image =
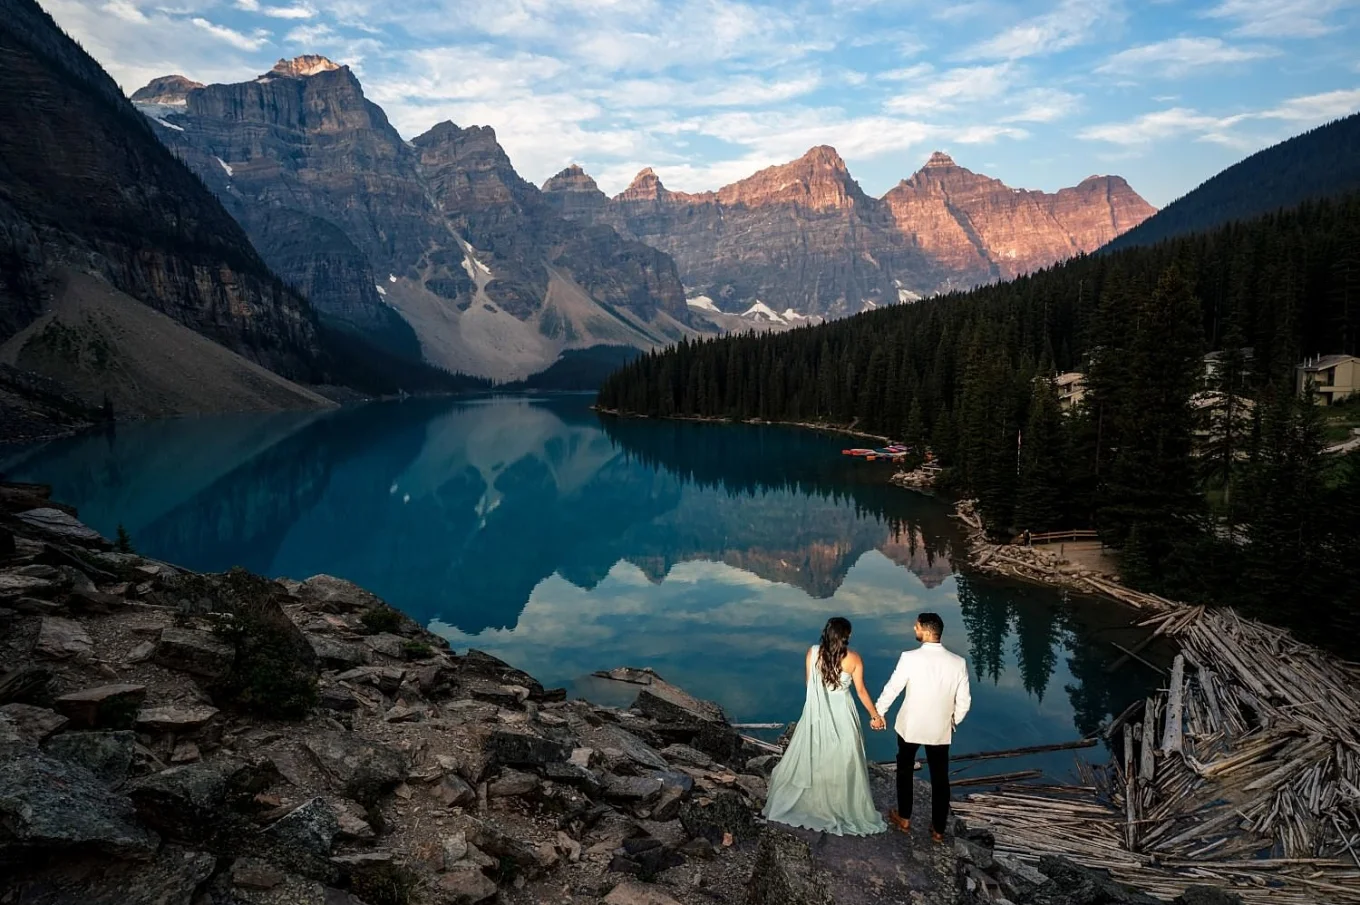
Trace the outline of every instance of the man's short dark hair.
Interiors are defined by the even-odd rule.
[[[923,612],[918,617],[917,622],[925,632],[937,638],[942,637],[944,625],[942,618],[937,614],[933,612]]]

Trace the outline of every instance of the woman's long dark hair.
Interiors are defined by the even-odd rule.
[[[834,617],[827,621],[821,636],[818,660],[818,669],[827,688],[834,688],[840,684],[841,664],[848,651],[848,640],[851,634],[851,624],[846,618]]]

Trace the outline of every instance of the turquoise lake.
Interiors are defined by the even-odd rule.
[[[912,646],[915,613],[933,609],[946,621],[945,645],[969,658],[973,676],[973,709],[955,736],[954,753],[1063,742],[1091,733],[1157,684],[1158,676],[1139,663],[1108,668],[1139,635],[1125,610],[956,572],[961,540],[944,504],[885,483],[891,466],[843,457],[846,438],[789,428],[618,420],[595,415],[588,396],[408,399],[323,412],[201,417],[116,426],[116,430],[27,448],[0,448],[0,476],[47,483],[91,525],[111,537],[122,524],[140,552],[197,570],[216,571],[239,565],[268,576],[302,578],[325,572],[358,582],[446,637],[456,649],[479,648],[525,669],[543,682],[601,702],[626,703],[627,689],[589,677],[592,671],[623,665],[646,667],[725,708],[735,722],[782,722],[797,719],[802,703],[802,656],[830,615],[843,615],[854,623],[852,646],[864,655],[871,694],[878,694],[901,650]],[[1074,753],[1066,752],[968,765],[965,776],[1038,767],[1054,778],[1071,778]],[[893,757],[892,734],[866,732],[871,758]],[[1100,746],[1081,753],[1092,760],[1107,756]]]

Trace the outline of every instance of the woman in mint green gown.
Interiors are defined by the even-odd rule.
[[[850,693],[852,684],[876,729],[886,725],[865,688],[862,659],[847,646],[852,628],[848,620],[836,616],[827,622],[819,645],[810,649],[806,658],[806,697],[804,710],[783,757],[773,772],[763,816],[770,821],[840,835],[869,835],[886,831],[887,825],[874,806],[869,784],[860,717]]]

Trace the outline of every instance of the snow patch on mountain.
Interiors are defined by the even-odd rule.
[[[720,310],[709,296],[701,295],[686,300],[687,306],[713,312],[720,312]]]
[[[759,299],[740,316],[754,320],[765,321],[776,323],[785,323],[785,319]]]
[[[228,177],[234,176],[234,171],[232,167],[220,158],[215,156],[214,158],[222,167]]]

